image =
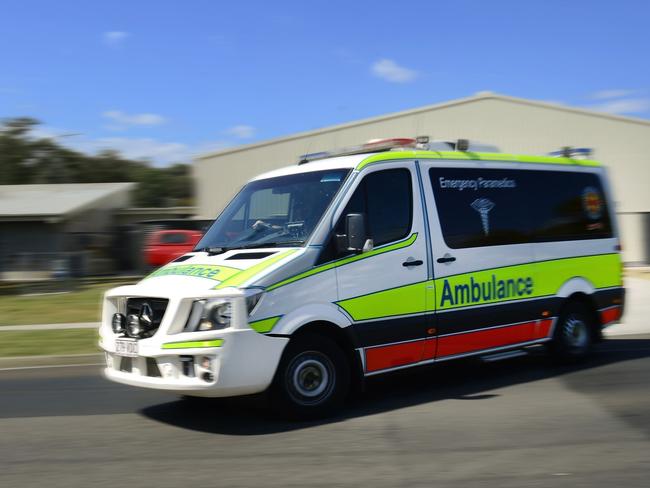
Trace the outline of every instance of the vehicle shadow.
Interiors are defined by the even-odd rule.
[[[268,408],[264,396],[256,396],[227,399],[193,399],[173,401],[144,408],[139,413],[152,420],[186,429],[209,433],[240,436],[263,435],[308,428],[312,427],[448,399],[487,401],[499,395],[490,392],[504,387],[568,375],[589,369],[637,359],[650,357],[650,339],[624,338],[608,340],[597,346],[591,357],[582,363],[571,365],[555,365],[542,353],[490,363],[482,362],[476,359],[445,362],[431,366],[414,368],[371,378],[367,383],[365,391],[354,396],[339,415],[325,419],[310,421],[291,421],[278,418]]]

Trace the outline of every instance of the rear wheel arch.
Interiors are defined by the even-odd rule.
[[[562,313],[570,304],[577,303],[581,303],[589,309],[589,316],[591,324],[593,340],[597,342],[602,338],[601,322],[596,303],[593,295],[596,291],[595,285],[582,276],[575,276],[564,283],[557,292],[557,296],[563,299],[558,311],[558,318]]]
[[[596,303],[592,295],[582,292],[575,292],[565,298],[559,310],[558,316],[560,316],[572,305],[577,303],[582,304],[589,313],[590,325],[593,339],[597,342],[602,340],[602,330],[601,323]]]
[[[576,294],[581,294],[590,295],[595,292],[595,288],[593,284],[585,278],[583,277],[576,276],[564,282],[557,292],[557,296],[565,298],[568,298]]]
[[[587,295],[574,294],[562,304],[557,317],[551,341],[546,345],[554,361],[562,363],[573,363],[585,359],[591,351],[596,338],[594,332],[596,328],[591,317],[593,313]]]

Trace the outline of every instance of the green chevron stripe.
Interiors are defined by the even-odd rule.
[[[352,256],[328,263],[324,265],[313,268],[307,271],[291,277],[267,287],[267,292],[303,279],[325,271],[384,253],[411,246],[417,239],[418,233],[413,233],[409,238],[391,245],[376,248],[368,252]]]

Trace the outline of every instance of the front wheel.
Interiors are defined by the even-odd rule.
[[[586,357],[591,350],[593,342],[593,332],[592,315],[587,306],[578,302],[573,302],[568,304],[559,317],[554,331],[553,338],[550,345],[550,349],[553,356],[560,361],[569,362],[580,360]]]
[[[343,403],[350,387],[350,367],[344,353],[336,343],[327,337],[314,334],[296,338],[290,342],[285,351],[275,376],[271,392],[272,405],[281,415],[294,418],[315,418],[330,415]]]

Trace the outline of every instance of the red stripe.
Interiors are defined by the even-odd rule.
[[[436,354],[437,344],[437,338],[433,337],[425,340],[424,344],[423,355],[423,360],[428,360],[434,358]]]
[[[437,357],[441,357],[470,352],[529,341],[533,336],[533,330],[536,322],[528,322],[512,326],[472,332],[443,337],[438,339]]]
[[[366,361],[366,371],[370,372],[418,362],[422,359],[424,341],[416,341],[380,347],[374,347],[365,351]]]
[[[544,319],[536,322],[534,329],[534,334],[532,339],[541,339],[549,337],[553,320],[554,319]]]
[[[603,325],[619,320],[621,316],[621,307],[617,306],[600,311],[601,321]]]
[[[370,348],[365,350],[366,364],[366,371],[371,372],[419,362],[425,360],[465,353],[525,342],[532,340],[547,338],[551,330],[553,318],[484,330],[472,331],[459,334],[384,346]]]

